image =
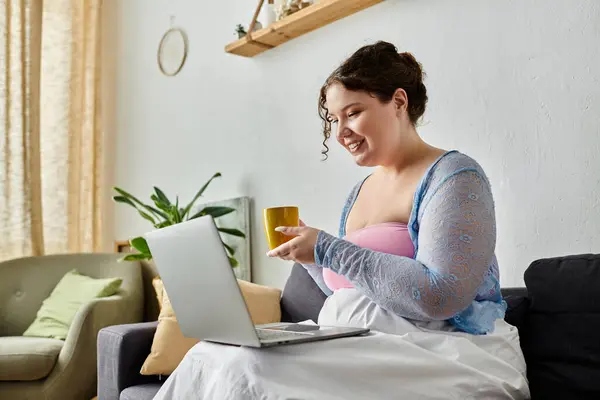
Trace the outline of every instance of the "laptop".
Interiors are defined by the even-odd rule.
[[[277,323],[255,326],[252,321],[234,272],[230,264],[214,220],[211,216],[205,216],[153,231],[144,235],[172,305],[182,332],[187,337],[224,344],[253,347],[265,347],[308,342],[360,335],[368,333],[370,329],[325,326],[291,323]]]

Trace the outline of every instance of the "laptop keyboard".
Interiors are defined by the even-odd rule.
[[[312,334],[308,333],[303,333],[286,331],[263,329],[258,327],[256,330],[258,337],[261,341],[270,340],[287,340],[301,337],[312,336]]]

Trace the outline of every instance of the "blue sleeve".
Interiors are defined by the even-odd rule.
[[[494,254],[496,232],[493,200],[489,184],[477,171],[465,170],[449,176],[438,185],[420,217],[418,237],[419,249],[414,259],[365,249],[321,231],[318,236],[315,252],[316,265],[328,268],[346,277],[353,285],[381,307],[403,317],[419,320],[445,320],[468,307],[474,299]]]

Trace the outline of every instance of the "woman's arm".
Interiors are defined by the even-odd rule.
[[[366,295],[383,308],[404,317],[420,320],[446,320],[469,306],[473,300],[493,257],[496,240],[494,206],[491,190],[487,181],[474,171],[466,170],[451,176],[441,183],[425,206],[419,225],[419,248],[415,259],[378,252],[362,248],[321,231],[318,236],[315,252],[316,265],[328,268],[344,276]]]

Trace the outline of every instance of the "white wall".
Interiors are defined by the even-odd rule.
[[[263,207],[282,204],[298,204],[306,223],[335,233],[343,201],[354,183],[368,172],[353,165],[349,157],[334,146],[329,162],[320,162],[320,122],[316,113],[317,92],[327,75],[341,60],[362,45],[380,39],[394,42],[402,50],[409,50],[425,65],[430,102],[420,134],[433,145],[456,148],[476,158],[484,166],[492,182],[497,205],[498,250],[503,286],[522,284],[523,270],[536,258],[572,253],[600,251],[600,133],[600,7],[595,0],[509,1],[485,0],[455,1],[389,0],[250,59],[226,54],[222,47],[232,39],[236,23],[248,24],[256,2],[243,0],[201,2],[196,0],[112,0],[118,16],[116,55],[116,184],[146,198],[154,184],[187,200],[214,171],[221,171],[224,177],[210,186],[206,201],[243,194],[253,197],[253,264],[255,282],[282,287],[289,272],[289,264],[266,258],[260,214]],[[176,25],[186,28],[191,42],[187,64],[176,78],[161,76],[156,64],[157,45],[173,13]],[[115,239],[123,239],[145,231],[149,226],[123,205],[115,210]]]

